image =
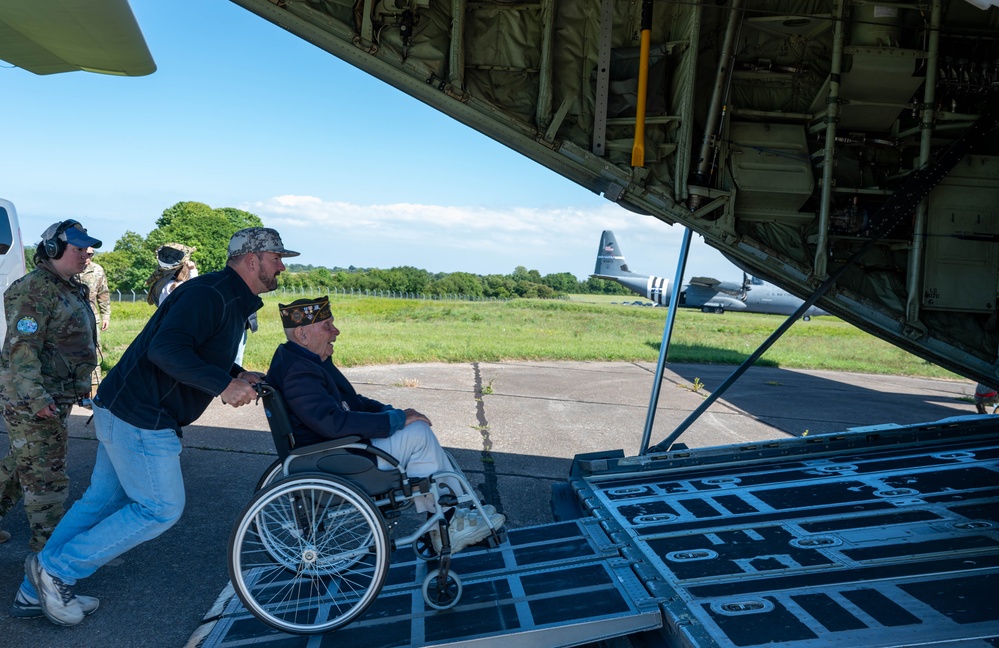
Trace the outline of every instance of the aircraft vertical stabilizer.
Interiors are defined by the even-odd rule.
[[[613,232],[609,230],[605,230],[602,234],[596,258],[596,263],[594,271],[594,275],[603,276],[616,276],[633,274],[629,270],[624,257],[621,253],[620,249]]]

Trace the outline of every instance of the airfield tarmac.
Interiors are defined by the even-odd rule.
[[[450,450],[486,499],[506,514],[511,529],[550,522],[550,486],[565,480],[574,454],[617,449],[634,456],[640,447],[655,373],[655,363],[539,362],[495,363],[429,364],[360,367],[344,371],[362,394],[401,407],[413,407],[429,415],[442,444]],[[17,620],[0,611],[0,646],[44,646],[51,648],[145,647],[196,648],[212,623],[204,620],[228,583],[226,556],[229,531],[263,470],[273,459],[272,444],[261,407],[252,405],[233,410],[216,400],[202,418],[185,430],[182,462],[188,491],[185,515],[173,529],[115,560],[76,588],[78,592],[101,598],[101,608],[76,628],[58,628],[44,619]],[[678,440],[690,447],[737,444],[890,423],[915,423],[974,413],[974,382],[761,367],[751,369]],[[665,373],[650,443],[661,441],[735,368],[730,366],[669,364]],[[20,504],[3,521],[13,539],[0,547],[0,600],[11,601],[22,577],[29,530]],[[86,410],[77,410],[70,416],[71,503],[79,497],[89,481],[96,445]]]

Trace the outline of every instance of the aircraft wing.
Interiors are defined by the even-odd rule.
[[[127,0],[0,0],[0,59],[39,75],[76,71],[85,71],[127,76],[141,76],[151,74],[156,67]]]
[[[923,358],[980,381],[997,383],[996,290],[999,280],[999,147],[998,8],[980,9],[962,0],[878,4],[860,0],[726,0],[710,3],[659,0],[625,3],[610,0],[491,2],[408,0],[232,0],[238,4],[627,209],[688,226],[747,271],[806,299],[828,279],[821,307]]]
[[[689,280],[690,285],[704,287],[717,291],[723,292],[734,295],[742,293],[746,288],[740,283],[720,281],[714,278],[706,277],[694,277]]]

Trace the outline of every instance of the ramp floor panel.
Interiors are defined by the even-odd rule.
[[[389,577],[379,597],[358,621],[325,636],[298,636],[281,633],[255,619],[243,607],[237,596],[232,598],[201,645],[205,648],[228,648],[238,646],[297,647],[378,648],[461,645],[490,646],[569,646],[661,627],[661,612],[613,544],[594,521],[577,521],[507,531],[508,541],[495,549],[467,550],[452,558],[452,570],[461,577],[464,592],[458,606],[441,612],[425,605],[421,589],[423,578],[436,564],[418,560],[408,548],[393,554]]]
[[[844,455],[754,462],[740,470],[691,467],[638,475],[592,476],[573,484],[595,512],[620,528],[610,535],[632,545],[650,566],[650,589],[663,597],[667,621],[685,646],[742,648],[778,643],[790,647],[930,645],[999,646],[999,494],[999,440],[995,439],[880,449]]]

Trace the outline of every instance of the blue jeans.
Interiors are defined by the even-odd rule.
[[[45,571],[69,585],[92,574],[100,567],[134,547],[161,534],[179,520],[185,504],[185,494],[180,464],[181,442],[174,430],[147,430],[135,427],[114,416],[108,410],[94,406],[94,422],[99,443],[91,484],[81,499],[73,505],[56,528],[38,559]]]

